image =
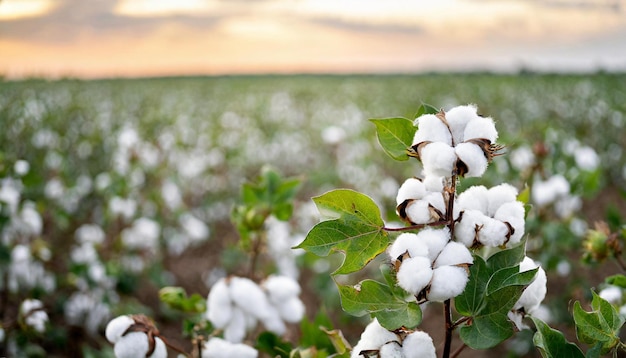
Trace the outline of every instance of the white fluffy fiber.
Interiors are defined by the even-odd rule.
[[[433,275],[429,292],[427,294],[428,301],[442,302],[446,300],[457,296],[463,292],[468,281],[468,274],[465,268],[454,266],[442,266],[433,270]]]
[[[457,156],[455,153],[455,149],[449,145],[441,142],[434,142],[428,144],[421,149],[420,157],[426,176],[450,177],[457,160]]]
[[[412,257],[404,260],[397,273],[397,278],[399,286],[414,295],[418,295],[430,282],[433,276],[432,263],[427,257]]]
[[[472,186],[466,189],[466,190],[459,194],[455,203],[455,213],[457,209],[460,211],[469,210],[478,210],[486,215],[489,203],[488,194],[488,189],[484,186],[480,185],[478,186]]]
[[[300,321],[303,317],[305,313],[305,306],[303,302],[297,297],[292,297],[279,304],[275,306],[277,308],[280,318],[286,322],[291,323],[296,323]]]
[[[444,177],[434,176],[430,175],[432,176],[427,176],[423,179],[423,183],[427,191],[432,192],[442,192],[444,187]]]
[[[519,243],[525,232],[525,221],[524,214],[525,216],[524,204],[518,201],[514,201],[503,204],[496,212],[493,219],[509,223],[514,230],[513,234],[511,236],[507,245],[513,245]]]
[[[232,307],[229,288],[225,278],[222,278],[213,285],[207,299],[207,308],[206,317],[215,327],[220,329],[225,328],[231,319],[233,307]]]
[[[245,337],[248,326],[247,315],[239,308],[235,306],[232,310],[231,317],[225,328],[223,333],[224,339],[228,340],[229,342],[238,343],[242,342]]]
[[[518,192],[516,188],[509,184],[504,183],[493,187],[489,189],[487,193],[488,199],[488,210],[486,214],[490,216],[490,217],[494,217],[496,212],[503,204],[516,201],[517,196]]]
[[[418,127],[413,140],[413,145],[416,145],[426,141],[435,142],[441,142],[451,146],[451,134],[448,128],[441,119],[439,119],[436,115],[430,114],[426,114],[419,117],[415,120],[415,123]]]
[[[407,217],[409,221],[415,224],[424,224],[432,222],[433,218],[429,209],[429,203],[424,200],[416,200],[411,202],[406,206],[405,211]]]
[[[450,239],[450,231],[446,226],[445,228],[439,229],[427,228],[420,231],[417,235],[418,240],[425,243],[428,248],[428,258],[433,262],[437,257],[449,241]]]
[[[403,348],[398,342],[390,342],[385,344],[380,348],[379,353],[380,358],[403,358],[405,357],[404,353]]]
[[[481,211],[477,210],[465,210],[461,219],[461,221],[456,224],[454,234],[456,240],[462,243],[466,246],[469,247],[473,246],[475,239],[478,239],[476,230],[483,226],[482,225],[487,218]]]
[[[117,341],[114,346],[114,353],[116,358],[129,358],[146,357],[149,348],[148,337],[144,332],[130,332]],[[165,344],[160,338],[156,337],[155,340],[155,350],[148,358],[167,358],[167,350]]]
[[[540,207],[548,205],[556,201],[560,197],[568,195],[570,191],[570,183],[561,175],[555,175],[544,181],[536,179],[532,186],[531,197],[533,202]]]
[[[482,226],[478,233],[478,239],[480,243],[488,247],[495,247],[503,245],[507,240],[507,236],[509,233],[509,229],[506,224],[501,221],[488,217],[484,217],[482,222]]]
[[[245,312],[259,319],[264,319],[273,313],[265,293],[255,282],[247,278],[239,277],[231,277],[229,287],[231,300],[240,308]]]
[[[396,334],[387,330],[378,323],[377,319],[375,319],[368,324],[362,334],[358,343],[353,348],[351,354],[351,358],[361,358],[360,352],[364,350],[377,350],[386,343],[399,340]]]
[[[404,356],[406,358],[436,358],[436,353],[433,341],[431,337],[427,333],[420,331],[416,331],[406,336],[402,343]]]
[[[119,341],[123,334],[129,327],[135,323],[135,322],[130,316],[126,315],[122,315],[115,318],[108,323],[105,330],[105,335],[108,341],[112,343],[115,343]]]
[[[611,285],[602,289],[598,294],[599,297],[605,300],[614,305],[620,305],[622,301],[622,297],[623,293],[622,288],[617,286]]]
[[[418,179],[414,178],[408,178],[400,187],[396,199],[396,205],[400,205],[402,203],[406,200],[413,199],[420,199],[424,197],[427,192],[425,188],[424,183]]]
[[[467,141],[471,139],[488,139],[491,143],[495,143],[498,137],[498,133],[495,127],[493,119],[489,117],[483,117],[477,116],[477,117],[469,121],[465,127],[463,136],[464,141]]]
[[[458,106],[450,109],[446,114],[446,119],[451,129],[453,138],[456,145],[464,141],[464,135],[465,129],[468,123],[473,120],[480,117],[477,114],[477,109],[475,105],[466,105],[464,106]]]
[[[436,268],[447,265],[451,266],[465,264],[473,264],[473,259],[472,254],[464,244],[457,242],[451,241],[445,246],[437,258],[433,267]]]
[[[465,177],[479,177],[483,175],[488,165],[488,161],[483,151],[477,144],[464,142],[459,144],[455,148],[455,153],[458,158],[466,165],[467,169],[467,173],[464,174]]]
[[[443,214],[445,214],[446,210],[446,205],[443,196],[444,195],[440,192],[432,192],[425,196],[424,200],[428,202],[428,204],[439,211]]]
[[[528,271],[538,267],[539,268],[532,283],[525,289],[519,299],[512,309],[517,310],[523,308],[527,314],[532,314],[535,309],[537,309],[545,297],[547,290],[547,279],[545,271],[535,262],[530,257],[525,257],[523,261],[520,264],[520,272]]]
[[[274,304],[280,304],[286,300],[296,297],[300,294],[301,290],[300,286],[297,281],[289,277],[280,275],[271,275],[264,281],[262,286],[264,287],[268,294],[270,302]]]
[[[388,248],[388,253],[393,263],[396,261],[398,257],[408,252],[409,256],[412,257],[423,256],[427,257],[429,251],[428,247],[425,242],[420,240],[417,234],[411,233],[401,233],[395,240],[393,244]]]
[[[258,350],[244,344],[237,344],[226,341],[217,337],[214,337],[204,344],[204,348],[202,351],[202,358],[230,358],[234,357],[241,358],[256,358],[258,355]]]

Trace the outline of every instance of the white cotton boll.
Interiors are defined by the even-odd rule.
[[[526,313],[531,314],[541,303],[545,297],[547,290],[547,279],[545,271],[536,263],[528,257],[525,257],[523,261],[520,264],[520,272],[524,272],[539,267],[534,279],[530,285],[525,289],[519,299],[512,309],[517,310],[523,308]]]
[[[594,149],[587,146],[579,147],[574,151],[574,158],[577,166],[581,169],[587,171],[592,171],[596,170],[600,163],[600,159],[598,155]]]
[[[388,253],[392,261],[395,262],[398,257],[408,252],[410,257],[428,256],[428,247],[425,242],[419,240],[418,235],[413,233],[402,233],[397,237],[392,245],[388,248]]]
[[[488,210],[487,215],[493,218],[496,212],[503,204],[516,201],[518,193],[517,189],[511,185],[506,183],[493,187],[489,189],[487,194],[488,198]]]
[[[516,149],[511,152],[509,156],[511,163],[514,168],[519,171],[523,171],[528,169],[534,165],[535,161],[535,157],[532,149],[527,146],[523,146]]]
[[[148,357],[151,358],[167,358],[167,349],[165,344],[164,343],[159,337],[155,338],[155,349],[153,353]]]
[[[202,358],[230,358],[234,357],[241,358],[254,358],[258,357],[258,351],[248,345],[242,344],[235,344],[214,336],[206,342],[202,350]]]
[[[284,301],[294,297],[296,297],[300,294],[301,290],[300,286],[297,281],[290,277],[284,276],[272,275],[265,280],[262,285],[267,291],[270,302],[276,305],[284,302]]]
[[[188,236],[194,241],[202,241],[207,239],[210,232],[209,228],[206,223],[199,219],[195,216],[189,213],[184,213],[186,214],[181,215],[178,221],[180,225]]]
[[[79,227],[75,232],[75,237],[79,243],[87,243],[87,242],[95,244],[99,244],[103,242],[105,238],[105,233],[101,227],[95,224],[84,224]]]
[[[232,311],[233,309],[230,296],[229,288],[226,279],[222,278],[215,283],[212,287],[207,298],[207,307],[206,318],[217,328],[222,328],[226,327],[232,316]]]
[[[379,353],[379,357],[382,358],[404,358],[404,355],[402,347],[398,342],[390,342],[385,344],[380,348]]]
[[[478,233],[478,240],[484,245],[488,247],[497,247],[502,245],[506,242],[509,231],[508,226],[501,221],[488,217],[484,217],[482,222],[482,226]]]
[[[451,146],[451,134],[447,126],[443,122],[443,121],[433,114],[426,114],[417,118],[415,121],[418,127],[414,137],[412,145],[416,145],[420,143],[428,141],[431,142],[441,142]]]
[[[40,300],[34,299],[25,299],[20,306],[20,314],[24,319],[25,324],[40,333],[43,333],[45,330],[45,325],[48,321],[48,317],[47,313],[43,309],[43,304]]]
[[[268,306],[268,311],[262,313],[263,318],[259,318],[265,328],[269,331],[274,333],[278,335],[283,335],[286,331],[286,326],[284,322],[281,318],[281,316],[276,308],[272,306]]]
[[[580,197],[576,196],[565,195],[556,201],[554,207],[555,213],[561,218],[567,218],[574,214],[574,212],[578,211],[582,206],[582,201]]]
[[[397,335],[381,326],[376,318],[368,324],[363,332],[357,345],[353,349],[351,357],[360,357],[359,352],[363,350],[377,350],[385,343],[394,341],[398,341]]]
[[[437,258],[433,267],[436,268],[447,265],[473,264],[473,259],[472,254],[464,244],[457,242],[451,241],[446,245]]]
[[[429,208],[429,203],[424,200],[416,200],[409,203],[405,209],[406,215],[409,221],[415,224],[425,224],[433,221]]]
[[[404,356],[406,358],[436,358],[436,353],[433,341],[431,337],[426,333],[422,331],[416,331],[406,336],[402,343]]]
[[[346,131],[342,128],[337,126],[330,126],[323,129],[321,135],[323,141],[327,144],[334,145],[338,144],[345,139],[346,135]]]
[[[428,202],[429,204],[440,212],[444,215],[445,215],[446,211],[446,205],[443,196],[444,195],[440,192],[433,192],[435,193],[431,193],[424,197],[424,200]]]
[[[424,184],[419,180],[415,178],[408,178],[400,187],[396,199],[396,205],[400,205],[402,203],[406,200],[411,199],[421,199],[427,194]]]
[[[619,287],[611,285],[601,290],[598,294],[599,297],[605,300],[614,305],[618,305],[622,300],[622,289]]]
[[[421,231],[417,234],[418,240],[425,243],[428,248],[428,257],[431,262],[432,263],[437,257],[446,245],[450,240],[450,231],[446,226],[445,228],[439,229],[427,228]]]
[[[427,300],[435,302],[442,302],[446,300],[457,296],[463,292],[468,281],[468,274],[464,267],[453,266],[442,266],[433,270],[433,274],[430,289],[427,295]]]
[[[149,348],[148,336],[142,332],[130,332],[121,338],[114,346],[114,353],[117,358],[128,358],[145,357]],[[165,344],[160,338],[156,337],[155,340],[155,350],[148,358],[167,358],[167,350]]]
[[[460,194],[459,194],[455,203],[455,210],[457,207],[460,211],[469,210],[477,210],[485,214],[487,213],[489,201],[488,196],[488,189],[484,186],[480,185],[478,186],[472,186],[468,188]]]
[[[232,277],[230,283],[230,296],[232,301],[240,308],[247,313],[261,320],[271,317],[275,312],[272,308],[265,293],[256,283],[249,279],[240,277]]]
[[[459,143],[455,148],[455,153],[458,158],[466,165],[467,169],[467,173],[464,174],[465,177],[479,177],[483,175],[488,165],[488,161],[486,156],[482,149],[476,144],[471,143]]]
[[[237,308],[233,308],[230,320],[224,330],[223,336],[225,340],[234,343],[238,343],[242,342],[245,337],[246,333],[247,324],[246,319],[246,314],[241,309]]]
[[[116,343],[122,336],[130,326],[134,324],[135,322],[131,317],[127,315],[122,315],[124,316],[119,316],[110,321],[107,325],[105,331],[105,335],[108,341],[112,343]]]
[[[23,176],[27,174],[28,173],[30,169],[30,165],[28,161],[24,160],[17,160],[14,165],[14,169],[15,173],[19,176]]]
[[[488,139],[491,143],[495,143],[498,137],[498,133],[495,126],[493,119],[489,117],[482,117],[478,116],[470,121],[466,125],[463,136],[464,141],[467,141],[471,139]]]
[[[465,140],[463,136],[466,127],[469,122],[479,117],[477,113],[477,109],[475,105],[464,105],[455,107],[446,112],[446,119],[451,129],[453,137],[455,144],[459,144]]]
[[[442,192],[444,187],[444,177],[432,176],[426,176],[423,180],[424,185],[427,191],[432,192]]]
[[[569,194],[570,190],[570,183],[561,175],[558,174],[551,177],[546,181],[536,180],[532,188],[531,195],[534,203],[541,207],[552,203],[558,198]]]
[[[461,220],[456,224],[454,233],[457,241],[463,243],[467,247],[473,246],[475,242],[478,238],[477,229],[479,229],[488,218],[481,211],[475,210],[467,210],[463,212]]]
[[[517,201],[513,201],[501,205],[494,215],[494,219],[504,222],[506,222],[510,224],[514,231],[506,245],[512,245],[518,243],[525,233],[525,223],[524,214],[525,216],[524,203]]]
[[[304,315],[306,309],[304,303],[297,297],[293,297],[275,306],[278,311],[279,315],[285,322],[292,323],[296,323],[300,321]]]
[[[414,295],[419,294],[430,282],[433,276],[433,271],[431,267],[431,261],[425,257],[411,257],[413,258],[408,258],[403,261],[396,275],[398,281],[398,285],[407,291]]]
[[[420,156],[426,176],[450,177],[457,159],[457,155],[455,153],[455,149],[449,145],[441,142],[434,142],[428,144],[421,149]]]

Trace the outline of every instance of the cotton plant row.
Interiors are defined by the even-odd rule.
[[[369,279],[350,285],[337,283],[344,311],[359,316],[369,314],[373,319],[352,351],[350,356],[409,357],[436,357],[435,345],[427,333],[419,329],[425,304],[443,303],[446,333],[440,354],[446,358],[458,355],[463,348],[488,349],[499,345],[520,330],[535,329],[534,343],[544,356],[552,356],[561,349],[571,350],[574,357],[582,354],[578,348],[564,340],[562,334],[544,323],[545,312],[541,304],[546,295],[547,277],[542,265],[526,255],[525,220],[530,199],[527,193],[522,194],[512,185],[504,183],[489,188],[481,185],[471,186],[461,192],[457,189],[459,181],[467,177],[481,177],[494,157],[503,154],[503,146],[497,144],[498,135],[493,118],[480,116],[475,105],[453,107],[448,112],[423,105],[414,121],[403,118],[374,119],[380,143],[389,156],[402,162],[414,157],[421,161],[422,170],[419,176],[407,179],[399,188],[396,198],[396,212],[406,226],[386,226],[376,203],[365,195],[346,189],[334,190],[313,199],[323,217],[298,247],[322,256],[338,250],[345,254],[344,262],[332,275],[347,274],[362,270],[376,257],[387,252],[387,263],[380,268],[385,282]],[[568,195],[570,188],[560,182],[554,180],[554,199]],[[532,200],[536,202],[544,198],[542,182],[538,182]],[[454,332],[460,336],[461,344],[452,353]],[[453,319],[452,304],[461,318]]]

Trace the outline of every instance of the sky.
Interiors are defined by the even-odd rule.
[[[83,78],[266,73],[408,73],[430,71],[460,71],[485,70],[497,72],[513,72],[523,68],[534,70],[572,72],[603,70],[626,71],[626,0],[252,0],[0,0],[0,77],[19,78],[34,76]]]

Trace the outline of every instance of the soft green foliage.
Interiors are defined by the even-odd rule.
[[[384,119],[370,119],[376,125],[378,141],[386,153],[395,160],[404,161],[408,160],[407,149],[411,144],[416,129],[411,120],[404,118],[388,118]]]
[[[341,266],[333,274],[345,274],[358,271],[379,254],[385,250],[389,243],[388,234],[383,230],[384,224],[377,206],[368,196],[351,190],[341,189],[326,193],[313,199],[323,217],[330,219],[318,223],[307,235],[304,241],[298,246],[320,256],[325,256],[334,251],[339,251],[345,253],[345,259]]]
[[[540,319],[531,316],[537,330],[533,338],[534,343],[544,358],[559,358],[563,357],[574,358],[581,358],[585,357],[580,349],[575,344],[568,342],[560,331],[553,329]]]
[[[606,278],[605,281],[608,284],[617,286],[621,288],[626,288],[626,275],[622,274],[616,274]]]
[[[616,348],[620,343],[619,333],[620,329],[624,323],[624,318],[620,316],[612,305],[592,291],[593,297],[591,304],[592,310],[588,312],[584,310],[579,301],[575,301],[573,314],[576,325],[576,330],[577,338],[582,342],[599,348],[602,355],[605,354]]]
[[[201,313],[206,311],[206,302],[205,298],[196,293],[193,294],[189,297],[183,287],[175,287],[167,286],[169,287],[164,287],[159,290],[159,296],[160,300],[171,308],[185,312],[192,313]]]

